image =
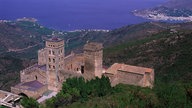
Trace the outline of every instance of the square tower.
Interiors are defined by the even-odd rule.
[[[46,52],[46,61],[47,73],[47,77],[48,89],[55,91],[58,91],[59,90],[58,86],[59,88],[59,77],[58,72],[59,70],[63,70],[64,64],[64,40],[63,40],[59,38],[54,38],[56,37],[46,40],[46,48],[45,46]]]
[[[87,43],[84,47],[84,71],[83,75],[85,79],[89,80],[93,78],[97,77],[101,78],[102,74],[102,70],[103,54],[103,45],[101,43],[91,42],[92,43]]]

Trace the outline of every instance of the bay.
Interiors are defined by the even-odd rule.
[[[139,23],[148,21],[150,20],[143,19],[139,17],[134,16],[131,12],[134,10],[150,8],[157,6],[167,1],[165,0],[0,0],[0,19],[3,20],[14,20],[18,18],[27,17],[32,17],[38,19],[38,22],[43,25],[52,28],[62,30],[66,30],[89,29],[113,29],[121,27],[126,25]]]

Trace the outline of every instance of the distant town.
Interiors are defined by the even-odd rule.
[[[158,21],[185,21],[187,22],[192,21],[192,11],[187,9],[175,9],[169,8],[162,6],[159,7],[151,9],[141,10],[134,10],[133,13],[136,17],[137,16],[147,19]]]

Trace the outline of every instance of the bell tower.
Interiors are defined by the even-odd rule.
[[[103,45],[101,43],[91,42],[92,43],[87,43],[84,47],[84,60],[85,64],[84,65],[84,73],[83,75],[85,79],[89,80],[94,78],[97,77],[101,78],[102,74],[102,69],[103,53]]]
[[[63,69],[64,65],[64,40],[59,38],[53,37],[53,38],[46,40],[46,48],[45,46],[46,52],[46,60],[47,76],[47,80],[48,88],[49,90],[58,91],[59,89],[59,78],[58,71]]]

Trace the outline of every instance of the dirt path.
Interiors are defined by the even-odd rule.
[[[40,43],[36,44],[32,46],[29,46],[25,48],[19,49],[8,49],[7,53],[8,52],[21,52],[28,49],[32,48],[39,45]]]

